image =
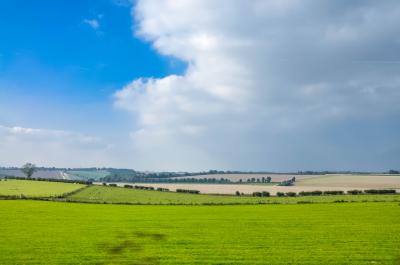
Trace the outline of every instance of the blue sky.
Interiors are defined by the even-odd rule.
[[[400,141],[397,132],[400,128],[400,69],[399,40],[400,4],[396,1],[337,1],[333,2],[265,0],[255,1],[214,1],[210,0],[172,1],[141,0],[133,2],[121,0],[75,1],[0,1],[0,165],[18,165],[28,161],[47,166],[109,166],[135,168],[143,170],[204,170],[213,169],[294,171],[301,170],[386,170],[400,165]]]
[[[158,55],[149,44],[133,36],[132,27],[132,19],[129,6],[118,5],[110,0],[103,1],[81,1],[77,2],[65,1],[1,1],[0,6],[0,33],[3,37],[0,43],[0,79],[3,84],[1,92],[1,104],[10,106],[7,115],[0,116],[0,122],[5,125],[23,124],[28,127],[53,128],[68,130],[80,130],[90,133],[94,130],[107,130],[109,122],[113,122],[112,126],[124,126],[113,120],[117,118],[112,111],[112,93],[133,79],[143,76],[161,77],[169,74],[182,72],[183,65],[174,60]],[[85,20],[98,20],[99,28],[93,28]],[[106,124],[100,123],[104,116],[110,117]]]

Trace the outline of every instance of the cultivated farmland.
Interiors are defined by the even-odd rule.
[[[183,189],[198,190],[204,194],[216,194],[233,195],[237,191],[246,194],[251,194],[254,192],[258,192],[267,191],[271,193],[271,195],[276,195],[277,192],[295,192],[297,193],[303,191],[316,191],[314,190],[329,191],[336,190],[347,191],[356,188],[363,189],[372,187],[341,187],[324,185],[304,186],[303,185],[299,186],[296,185],[292,186],[278,186],[259,184],[261,185],[253,184],[255,185],[241,184],[202,184],[180,183],[136,183],[114,183],[121,187],[126,184],[135,185],[143,185],[156,188],[160,187],[170,189],[168,190],[174,191],[177,189]]]
[[[239,181],[241,179],[246,182],[248,178],[249,179],[255,178],[255,179],[269,176],[272,178],[272,182],[280,182],[291,178],[294,176],[298,179],[304,179],[315,178],[323,175],[307,175],[285,174],[272,174],[264,173],[266,174],[250,173],[240,173],[236,174],[214,174],[198,175],[188,176],[174,177],[178,179],[181,178],[197,178],[195,179],[211,178],[222,179],[220,178],[228,179],[235,182]]]
[[[225,176],[225,178],[230,177],[231,180],[238,181],[238,179],[253,178],[259,178],[269,176],[272,178],[272,183],[241,183],[219,184],[187,183],[139,183],[136,185],[142,185],[166,188],[173,191],[177,189],[191,189],[198,190],[202,193],[207,194],[233,194],[237,191],[247,194],[258,192],[267,191],[274,195],[278,192],[291,192],[312,191],[316,190],[327,191],[337,190],[346,191],[354,189],[396,189],[400,192],[400,175],[353,175],[349,174],[345,175],[284,175],[283,174],[275,175],[235,174],[222,174],[218,175],[202,175],[196,177],[201,178],[210,176],[221,177]],[[291,178],[294,176],[296,177],[296,181],[293,186],[277,186],[277,183]],[[116,183],[121,186],[128,183]]]
[[[400,189],[400,175],[349,175],[327,175],[316,177],[317,178],[302,179],[296,182],[296,186],[317,187],[334,187],[357,188],[385,188]]]

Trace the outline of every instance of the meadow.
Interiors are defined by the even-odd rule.
[[[345,195],[323,196],[280,197],[262,197],[240,196],[211,195],[199,194],[190,194],[171,192],[152,191],[114,187],[93,185],[67,197],[67,201],[102,203],[118,203],[141,204],[182,204],[189,205],[193,204],[197,205],[212,204],[269,204],[280,203],[285,204],[308,203],[321,203],[344,202],[393,202],[400,201],[400,195]]]
[[[56,182],[40,181],[20,180],[9,179],[7,180],[0,180],[0,196],[18,196],[23,195],[27,197],[40,197],[59,196],[68,193],[72,192],[86,186],[81,184],[68,183]]]
[[[20,200],[18,201],[0,200],[0,214],[3,220],[13,220],[0,225],[0,264],[400,264],[400,203],[365,203],[274,205],[210,206],[143,206],[87,204]]]
[[[72,175],[84,180],[92,179],[97,180],[101,178],[105,177],[110,174],[108,171],[100,170],[92,171],[86,170],[71,170],[66,172],[71,175]]]

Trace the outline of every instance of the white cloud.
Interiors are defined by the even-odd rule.
[[[346,167],[348,156],[343,156],[333,160],[322,152],[330,148],[338,155],[347,148],[338,148],[337,141],[342,141],[325,132],[328,127],[340,128],[352,119],[362,124],[399,114],[400,82],[398,75],[400,64],[379,63],[398,58],[399,41],[400,5],[397,1],[320,2],[316,1],[251,1],[243,0],[233,1],[193,0],[165,1],[139,0],[132,12],[137,26],[135,34],[151,43],[160,54],[176,57],[188,63],[188,70],[181,76],[173,75],[158,79],[151,78],[134,80],[115,94],[115,105],[134,114],[136,130],[132,134],[137,164],[145,167],[161,169],[203,169],[212,167],[273,169],[277,170],[294,169]],[[355,161],[353,167],[361,167],[371,160],[364,155],[365,160]],[[309,150],[310,143],[314,145],[315,153]],[[286,145],[292,141],[291,149]],[[378,139],[367,139],[372,142]]]
[[[100,25],[99,20],[95,19],[84,19],[83,22],[88,25],[93,29],[95,30],[99,29]]]
[[[110,159],[109,153],[113,150],[113,146],[105,143],[102,139],[74,132],[59,130],[40,129],[20,127],[8,127],[0,125],[0,160],[3,165],[18,165],[28,161],[33,162],[39,165],[50,166],[90,166],[109,165]]]

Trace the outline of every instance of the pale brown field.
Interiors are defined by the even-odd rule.
[[[235,194],[236,191],[246,194],[251,194],[255,192],[267,191],[271,193],[271,195],[276,195],[277,192],[289,192],[312,191],[319,190],[323,191],[336,190],[341,190],[345,191],[354,189],[356,187],[337,187],[315,186],[278,186],[256,185],[234,184],[183,184],[158,183],[139,183],[135,184],[129,183],[129,185],[150,186],[156,188],[167,188],[171,191],[176,191],[176,189],[186,189],[199,190],[203,194]],[[115,183],[119,186],[122,186],[127,183]],[[360,186],[356,188],[362,189]]]
[[[339,190],[346,191],[354,189],[358,189],[362,190],[367,189],[380,189],[389,188],[400,190],[400,176],[386,175],[325,175],[321,176],[315,175],[295,175],[297,180],[295,186],[280,186],[257,184],[214,184],[180,183],[117,183],[117,185],[122,186],[126,184],[144,186],[151,186],[155,188],[167,188],[172,191],[176,191],[176,189],[189,189],[198,190],[204,194],[235,194],[236,191],[246,194],[250,194],[256,192],[267,191],[274,195],[278,192],[290,192],[311,191],[319,190],[322,191]],[[272,181],[279,181],[291,178],[294,175],[269,175],[272,177]],[[231,176],[233,177],[245,179],[242,175],[238,175]],[[248,176],[258,178],[254,175],[245,175]],[[258,177],[267,176],[267,175],[258,175]],[[226,175],[217,175],[220,176],[225,176],[226,179]]]
[[[303,179],[296,182],[296,186],[304,186],[327,187],[337,187],[360,188],[373,188],[377,189],[382,188],[389,188],[400,189],[400,175],[325,175],[317,178],[307,179]]]
[[[209,175],[203,175],[187,176],[177,177],[178,179],[181,178],[194,178],[198,179],[207,178],[213,178],[220,179],[222,178],[226,179],[230,179],[232,181],[239,181],[241,178],[244,182],[245,180],[253,178],[257,178],[261,179],[262,177],[266,177],[270,176],[272,178],[272,182],[279,182],[290,179],[294,176],[295,176],[297,180],[307,179],[314,178],[322,176],[323,175],[307,175],[285,174],[211,174]]]

